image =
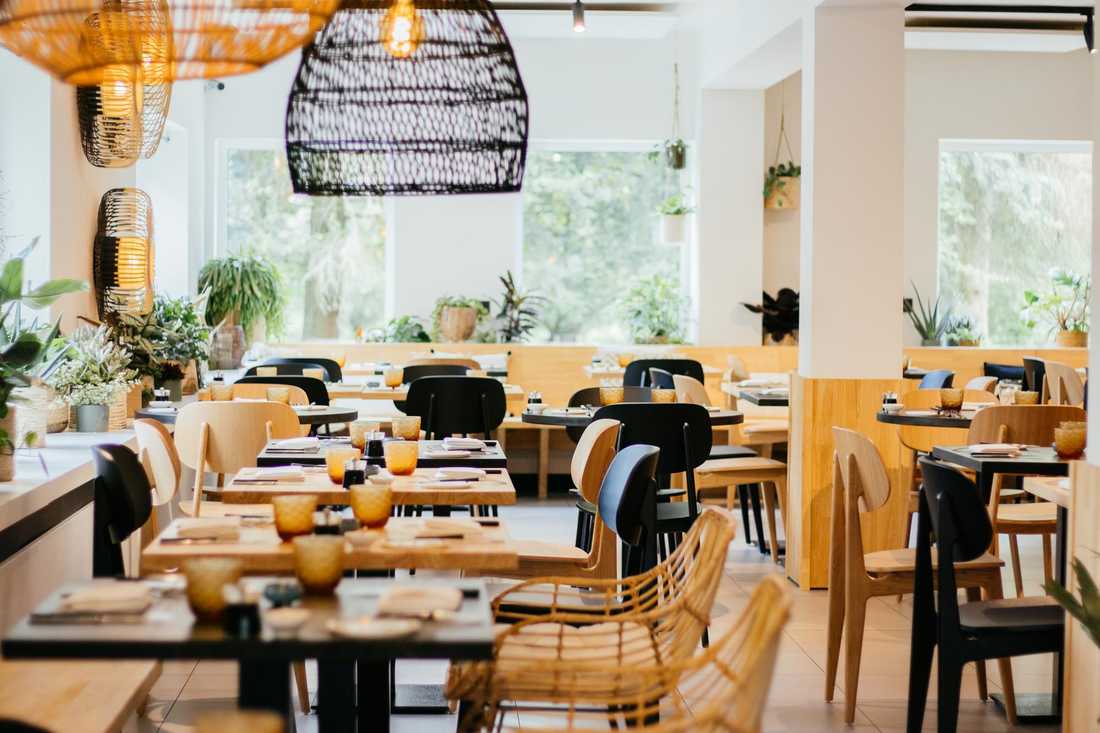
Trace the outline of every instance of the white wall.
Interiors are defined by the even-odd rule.
[[[773,295],[781,288],[799,289],[799,273],[800,209],[765,209],[764,213],[763,246],[763,289]],[[761,189],[767,168],[775,164],[776,149],[779,139],[781,117],[785,119],[785,128],[793,155],[789,155],[785,143],[780,152],[779,162],[785,163],[793,159],[796,164],[801,162],[802,139],[801,106],[801,73],[795,73],[781,82],[768,88],[765,95],[765,133],[764,164],[760,176]]]
[[[187,295],[192,291],[195,278],[190,266],[189,253],[190,194],[189,187],[189,133],[187,129],[169,120],[166,126],[156,153],[152,158],[138,161],[136,169],[136,185],[148,194],[154,203],[154,215],[153,219],[155,250],[154,284],[156,292],[176,297]]]

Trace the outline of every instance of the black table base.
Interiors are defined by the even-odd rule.
[[[1061,722],[1062,714],[1055,697],[1048,693],[1017,693],[1015,697],[1018,722],[1022,724],[1048,724]],[[992,693],[989,697],[1001,711],[1005,713],[1005,702],[1001,693]]]
[[[244,659],[239,662],[239,707],[243,709],[254,709],[269,710],[278,714],[288,720],[293,720],[294,715],[291,702],[291,666],[289,662],[268,659],[262,660],[252,660]]]

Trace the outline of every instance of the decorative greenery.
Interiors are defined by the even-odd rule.
[[[766,175],[763,192],[764,198],[767,199],[775,191],[784,189],[785,183],[784,178],[799,178],[801,174],[801,166],[796,164],[792,160],[781,164],[770,166]]]
[[[951,319],[945,330],[946,342],[948,346],[978,346],[982,336],[973,320],[969,316],[963,315]]]
[[[1044,585],[1045,591],[1057,601],[1088,633],[1094,644],[1100,647],[1100,593],[1093,578],[1083,563],[1079,559],[1073,558],[1073,568],[1080,594],[1080,601],[1064,587],[1053,579]]]
[[[499,278],[503,286],[504,290],[497,304],[498,310],[497,316],[499,341],[503,343],[523,342],[539,324],[539,308],[545,301],[544,297],[528,292],[520,291],[514,281],[513,274],[509,271]]]
[[[37,309],[48,307],[64,294],[87,291],[87,282],[69,279],[51,280],[28,292],[24,292],[24,259],[38,242],[37,237],[29,246],[16,256],[6,261],[0,271],[0,419],[9,416],[9,403],[18,399],[11,390],[29,385],[31,376],[46,357],[49,348],[59,334],[58,322],[45,328],[34,321],[24,324],[22,306]],[[0,428],[0,453],[11,453],[15,448],[12,435]],[[28,435],[25,440],[33,444],[36,436]]]
[[[480,324],[483,319],[489,315],[488,302],[474,298],[459,296],[443,296],[436,301],[432,314],[431,336],[433,341],[440,341],[442,337],[441,330],[441,319],[444,308],[474,308],[477,312],[477,323]]]
[[[1028,329],[1034,329],[1040,319],[1048,323],[1052,332],[1056,330],[1088,333],[1089,327],[1089,307],[1091,284],[1090,277],[1059,268],[1052,268],[1049,273],[1050,282],[1048,291],[1038,293],[1032,290],[1025,290],[1024,295],[1025,305],[1021,313]]]
[[[649,159],[655,162],[659,160],[663,157],[667,166],[674,170],[679,170],[684,168],[686,163],[686,144],[683,139],[677,137],[667,139],[657,145],[649,154]]]
[[[174,298],[158,295],[155,300],[154,317],[162,338],[161,358],[182,363],[186,363],[192,360],[206,361],[209,356],[211,328],[205,322],[205,309],[208,293],[204,292],[193,300],[187,297]]]
[[[764,291],[761,304],[741,303],[745,308],[754,313],[762,315],[762,325],[764,334],[777,343],[781,342],[789,335],[795,334],[799,328],[799,308],[800,298],[799,293],[789,288],[781,288],[774,298]]]
[[[282,282],[277,268],[264,257],[258,255],[230,256],[209,260],[200,271],[198,279],[198,291],[209,293],[206,308],[206,322],[212,326],[216,326],[231,316],[244,328],[246,335],[250,337],[253,329],[262,318],[270,335],[278,335],[282,332],[285,301]]]
[[[655,275],[640,282],[627,292],[620,304],[633,342],[638,344],[657,343],[682,343],[685,335],[685,325],[688,299],[681,295],[675,283],[662,275]]]
[[[431,338],[420,319],[410,315],[405,315],[389,320],[385,330],[383,340],[387,342],[406,343],[430,342]]]
[[[695,208],[690,202],[687,196],[686,192],[678,192],[663,200],[659,207],[659,214],[666,216],[683,216],[694,212]]]
[[[951,320],[950,308],[940,312],[940,297],[936,298],[930,309],[926,307],[915,284],[911,283],[915,294],[916,307],[910,309],[907,313],[924,346],[939,345],[944,334]]]
[[[70,337],[65,359],[45,380],[67,403],[73,406],[109,404],[120,391],[127,389],[137,381],[138,373],[130,367],[131,353],[113,339],[110,329],[103,324],[96,328],[86,327],[78,328]]]

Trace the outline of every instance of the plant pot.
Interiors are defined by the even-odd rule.
[[[15,411],[17,437],[12,439],[18,447],[41,448],[46,446],[46,435],[48,431],[48,422],[50,407],[54,394],[52,390],[44,385],[37,385],[13,390],[13,394],[18,395],[21,399],[18,404],[10,404],[9,409]]]
[[[686,147],[679,145],[674,145],[670,146],[666,146],[664,150],[665,154],[665,160],[668,167],[673,170],[681,170],[685,168],[686,164]]]
[[[224,323],[213,332],[210,359],[211,368],[221,370],[230,370],[239,368],[246,350],[244,330],[240,325]]]
[[[183,392],[183,379],[171,379],[167,380],[163,380],[160,387],[169,390],[169,399],[174,402],[178,402],[182,400]]]
[[[980,339],[966,340],[968,339],[960,339],[957,344],[960,347],[976,347],[980,346]]]
[[[109,405],[81,405],[74,408],[76,415],[75,430],[79,432],[107,432],[109,424]]]
[[[196,393],[199,387],[198,365],[196,360],[190,359],[184,367],[184,376],[182,386],[182,395],[192,395]]]
[[[921,339],[921,347],[936,347],[941,346],[941,342],[936,339]]]
[[[800,177],[784,177],[778,177],[776,184],[765,200],[765,209],[798,209],[800,197]]]
[[[686,215],[662,215],[661,220],[661,230],[662,240],[667,243],[679,243],[685,241],[687,228],[686,223],[687,218]]]
[[[58,433],[63,432],[68,428],[70,421],[70,406],[61,399],[55,398],[49,405],[47,417],[47,433]]]
[[[0,482],[8,482],[13,480],[15,472],[14,447],[10,447],[0,450]],[[17,438],[16,434],[17,428],[15,411],[10,404],[6,418],[0,418],[0,430],[3,430],[9,437],[13,444]]]
[[[1081,348],[1088,346],[1088,333],[1081,331],[1074,331],[1060,330],[1056,337],[1057,346]]]
[[[444,307],[440,317],[440,332],[445,342],[460,342],[469,339],[473,334],[477,324],[478,310],[472,307]]]

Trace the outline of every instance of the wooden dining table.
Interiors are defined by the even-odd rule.
[[[391,485],[394,504],[400,506],[484,506],[511,505],[516,503],[516,491],[506,469],[488,469],[487,475],[483,479],[467,482],[437,482],[433,480],[436,469],[418,468],[413,475],[396,477]],[[317,496],[319,504],[346,505],[350,504],[350,491],[331,481],[324,467],[305,467],[305,481],[274,481],[267,483],[256,483],[256,469],[244,469],[235,476],[233,481],[223,488],[206,490],[208,496],[219,497],[225,504],[267,504],[273,496],[308,494]]]
[[[530,424],[539,425],[584,428],[590,424],[594,418],[597,410],[585,408],[548,408],[538,412],[525,411],[521,416],[522,422]],[[744,415],[738,411],[715,408],[708,410],[712,427],[724,427],[742,424],[744,420]]]
[[[431,468],[455,466],[488,469],[501,469],[507,467],[507,457],[498,441],[486,441],[486,449],[479,451],[445,451],[441,440],[419,440],[418,467]],[[300,450],[279,450],[278,445],[279,441],[270,441],[257,457],[257,465],[263,467],[294,465],[325,465],[325,447],[336,445],[350,446],[350,439],[338,439],[322,440],[316,446]],[[385,466],[384,456],[370,456],[365,459],[370,465]],[[468,455],[460,455],[456,453],[468,453]]]

